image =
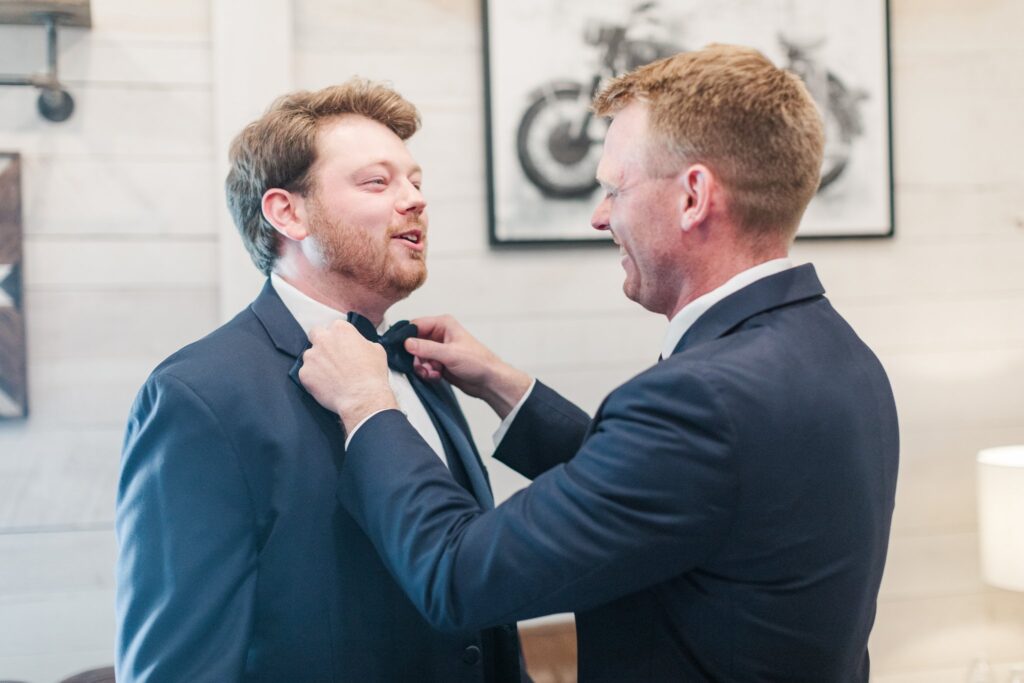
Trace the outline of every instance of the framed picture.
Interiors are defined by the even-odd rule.
[[[25,417],[27,413],[27,381],[25,347],[25,331],[21,291],[22,232],[21,211],[20,157],[16,154],[0,152],[0,420]]]
[[[600,196],[594,176],[608,122],[590,115],[591,98],[608,79],[659,58],[716,42],[751,46],[804,79],[825,120],[826,146],[820,188],[805,215],[797,237],[891,237],[894,225],[891,146],[889,12],[887,0],[852,3],[847,0],[676,0],[657,2],[618,0],[597,3],[581,0],[483,0],[489,216],[490,241],[493,245],[604,242],[610,237],[590,228],[590,215]]]

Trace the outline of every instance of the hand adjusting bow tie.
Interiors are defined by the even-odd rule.
[[[391,369],[402,373],[409,374],[413,373],[413,356],[405,349],[404,344],[406,339],[417,336],[417,326],[406,320],[399,321],[389,328],[383,335],[379,335],[377,331],[369,320],[358,313],[348,312],[347,319],[367,340],[381,344],[386,350],[388,365]]]

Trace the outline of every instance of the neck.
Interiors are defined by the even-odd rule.
[[[364,287],[350,281],[341,274],[330,272],[324,272],[311,268],[302,268],[280,261],[274,267],[274,273],[307,296],[340,312],[356,312],[366,317],[376,328],[382,323],[385,313],[396,302],[378,293],[369,291]]]
[[[784,246],[777,248],[753,253],[737,248],[723,251],[724,256],[710,262],[706,261],[697,264],[688,269],[687,277],[677,299],[667,308],[666,317],[671,320],[687,305],[702,296],[720,287],[740,273],[768,261],[788,257],[788,249]]]

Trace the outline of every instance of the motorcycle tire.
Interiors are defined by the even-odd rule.
[[[592,139],[585,133],[576,140],[569,134],[576,122],[555,112],[553,124],[548,120],[552,115],[550,107],[583,102],[583,87],[578,84],[557,86],[554,90],[540,93],[522,115],[516,137],[517,154],[520,165],[528,180],[546,197],[557,199],[581,198],[590,195],[598,186],[595,176],[598,158],[591,150],[602,141]],[[587,116],[587,108],[573,114]],[[549,125],[551,130],[543,130],[539,126]],[[589,98],[584,106],[589,108]]]

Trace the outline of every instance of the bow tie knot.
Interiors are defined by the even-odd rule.
[[[415,325],[406,320],[399,321],[389,328],[384,334],[380,335],[369,320],[358,313],[348,312],[347,319],[360,333],[367,340],[381,344],[385,349],[387,356],[388,366],[395,371],[407,374],[413,373],[413,356],[405,348],[404,343],[406,339],[416,336],[418,331]]]

